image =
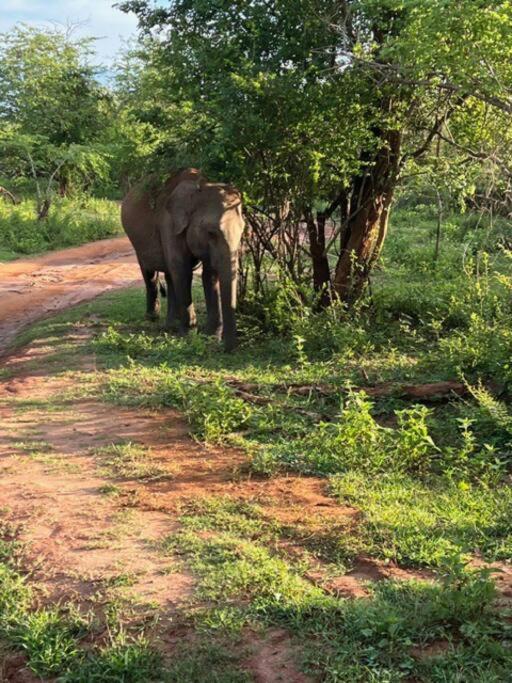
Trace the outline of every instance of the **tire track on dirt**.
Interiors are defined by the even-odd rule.
[[[34,322],[82,302],[90,300],[109,290],[126,287],[140,281],[140,272],[133,250],[126,236],[91,243],[81,246],[54,252],[34,258],[22,259],[0,265],[0,357],[6,353],[18,333]]]

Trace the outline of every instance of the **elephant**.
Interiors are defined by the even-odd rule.
[[[202,280],[206,303],[207,319],[206,332],[222,339],[226,351],[231,351],[236,346],[236,309],[238,254],[244,223],[240,191],[230,185],[209,182],[198,169],[185,168],[170,176],[155,194],[143,184],[135,187],[124,197],[121,208],[121,223],[135,250],[146,287],[146,317],[157,320],[160,310],[159,291],[163,293],[158,274],[165,273],[168,300],[166,328],[185,336],[196,323],[191,291],[193,270],[198,264],[202,263]]]

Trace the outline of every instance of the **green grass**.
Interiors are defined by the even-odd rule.
[[[200,628],[236,634],[248,626],[275,626],[287,628],[296,638],[301,647],[304,667],[327,681],[400,681],[412,676],[421,681],[503,681],[512,662],[510,647],[512,629],[507,619],[493,607],[494,589],[485,572],[473,572],[453,563],[445,580],[438,583],[411,581],[402,582],[384,581],[372,587],[370,597],[354,601],[331,597],[303,577],[307,566],[283,560],[270,550],[267,543],[246,539],[254,533],[245,523],[246,511],[241,510],[241,527],[230,521],[230,531],[220,530],[206,537],[196,534],[197,526],[186,516],[184,531],[167,539],[167,550],[185,556],[199,581],[198,594],[210,606],[195,615]],[[219,518],[219,505],[210,505],[211,523],[206,523],[204,509],[200,514],[200,527],[223,529],[226,525]],[[436,657],[417,658],[414,651],[439,642],[446,644],[446,648]]]
[[[128,443],[113,444],[95,449],[93,453],[98,459],[101,469],[107,476],[124,479],[132,479],[144,481],[157,481],[172,478],[173,474],[169,468],[164,468],[153,461],[153,455],[149,448],[130,442]]]
[[[86,683],[110,681],[114,683],[148,683],[152,682],[177,683],[210,680],[216,683],[243,683],[249,680],[231,653],[214,640],[207,642],[198,641],[194,649],[181,648],[170,661],[141,634],[127,632],[123,625],[123,616],[111,610],[108,619],[108,628],[92,613],[83,615],[72,603],[53,608],[38,608],[34,590],[16,568],[17,546],[15,542],[0,541],[0,642],[6,655],[12,650],[20,651],[25,655],[26,665],[35,675],[45,679],[57,677],[63,683]],[[129,576],[117,577],[116,585],[130,585]]]
[[[21,564],[18,545],[11,541],[2,541],[0,545],[2,561],[0,565],[0,640],[24,653],[28,666],[32,672],[41,677],[49,677],[74,669],[79,661],[85,657],[85,651],[80,650],[80,639],[93,630],[94,625],[90,618],[82,616],[70,606],[66,608],[32,609],[36,596],[24,578],[16,569]]]
[[[468,559],[477,553],[489,560],[509,560],[512,555],[512,490],[508,484],[490,488],[436,478],[421,483],[409,476],[392,474],[370,477],[358,472],[351,472],[331,478],[332,491],[341,503],[350,505],[361,511],[363,516],[356,531],[361,549],[373,556],[407,565],[438,567],[448,564],[454,556],[462,555]]]
[[[47,218],[41,221],[37,220],[35,202],[31,199],[25,199],[15,206],[0,199],[0,261],[7,261],[23,255],[45,252],[51,249],[56,249],[78,245],[88,242],[114,236],[121,233],[118,202],[110,200],[85,197],[74,197],[72,198],[55,198]]]
[[[27,441],[23,442],[16,442],[11,446],[22,455],[44,465],[47,472],[56,471],[79,472],[81,468],[75,463],[67,462],[65,457],[53,452],[53,447],[49,443],[42,441]]]

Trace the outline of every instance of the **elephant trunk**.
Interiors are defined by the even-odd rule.
[[[220,278],[221,299],[223,326],[222,337],[226,351],[231,351],[236,346],[237,334],[236,320],[237,286],[238,264],[238,251],[230,253],[230,268],[220,272]]]

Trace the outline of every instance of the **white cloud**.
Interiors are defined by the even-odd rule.
[[[60,24],[79,24],[74,35],[81,37],[90,36],[98,38],[96,43],[97,61],[109,66],[124,41],[136,33],[137,21],[134,15],[128,15],[113,7],[114,0],[1,0],[2,10],[0,18],[0,32],[8,31],[14,24],[21,22],[36,26]]]

